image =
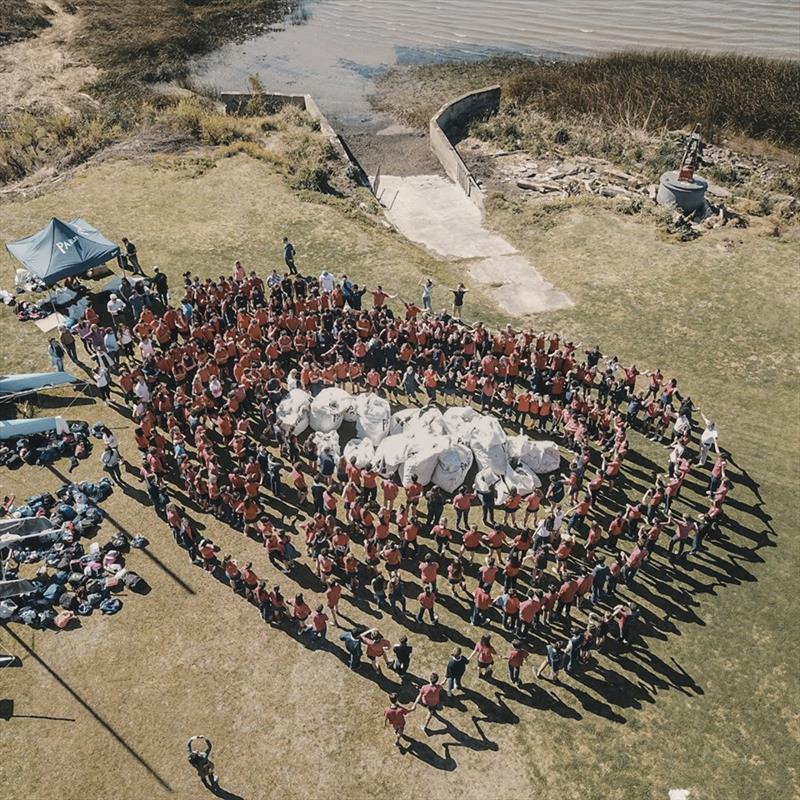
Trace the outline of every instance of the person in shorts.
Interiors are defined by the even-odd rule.
[[[434,716],[438,716],[443,707],[441,697],[441,693],[444,682],[439,680],[439,674],[432,672],[428,683],[422,686],[412,706],[412,712],[420,703],[428,712],[427,717],[420,727],[424,733],[428,733],[428,726],[431,720]]]
[[[399,702],[397,694],[393,693],[389,695],[389,705],[384,711],[384,727],[391,725],[395,735],[394,745],[399,747],[401,738],[410,738],[404,733],[405,725],[405,717],[415,709],[409,709],[401,705]]]

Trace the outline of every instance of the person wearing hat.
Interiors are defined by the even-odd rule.
[[[125,302],[115,293],[111,293],[106,306],[111,319],[112,325],[115,330],[117,330],[118,320],[125,308]]]

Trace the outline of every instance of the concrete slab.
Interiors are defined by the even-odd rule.
[[[525,257],[502,237],[486,229],[483,224],[480,210],[466,197],[460,187],[443,177],[436,175],[418,175],[406,177],[382,175],[380,179],[379,197],[389,221],[408,239],[424,246],[441,258],[470,259],[469,272],[473,280],[492,287],[492,295],[506,312],[517,316],[572,307],[570,298],[544,279]]]
[[[441,257],[478,258],[517,252],[507,241],[483,228],[480,211],[463,193],[461,189],[446,178],[436,175],[427,175],[404,177],[382,175],[380,179],[380,200],[386,210],[386,216],[407,238],[425,246]]]

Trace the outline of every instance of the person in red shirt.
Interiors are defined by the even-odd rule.
[[[439,567],[438,562],[434,561],[431,553],[427,553],[419,567],[423,587],[429,587],[435,590]]]
[[[488,678],[491,676],[493,668],[494,658],[496,651],[491,644],[491,640],[489,635],[483,635],[476,644],[471,654],[468,656],[467,661],[471,660],[474,655],[477,659],[478,675],[479,679]]]
[[[442,687],[445,681],[440,681],[438,673],[433,672],[430,677],[429,683],[422,686],[410,710],[414,711],[419,703],[428,711],[428,715],[421,726],[421,730],[426,733],[431,720],[434,716],[438,716],[443,707],[441,699]]]
[[[320,643],[325,641],[327,636],[327,626],[328,616],[324,613],[323,604],[318,604],[315,609],[306,628],[312,635],[315,640]]]
[[[330,577],[327,582],[326,597],[326,604],[331,614],[333,622],[336,627],[340,627],[338,622],[337,611],[338,604],[342,593],[342,588],[337,579]]]
[[[523,520],[523,527],[527,527],[530,516],[533,515],[533,524],[538,525],[538,514],[543,496],[541,490],[537,488],[525,497],[525,512]]]
[[[521,685],[520,676],[520,671],[526,659],[530,656],[530,652],[524,648],[522,641],[517,639],[512,642],[511,648],[507,656],[509,674],[511,681],[514,685],[519,687]]]
[[[492,604],[492,599],[490,594],[481,584],[473,591],[473,608],[470,623],[473,625],[479,625],[484,623],[490,611]]]
[[[372,664],[376,672],[380,672],[380,666],[377,659],[382,658],[387,667],[390,667],[386,653],[391,649],[391,642],[382,636],[378,629],[374,628],[368,630],[361,634],[360,638],[366,649],[366,655]]]
[[[459,553],[459,557],[464,558],[466,552],[470,555],[468,559],[470,564],[474,562],[474,555],[476,551],[480,550],[481,544],[481,535],[476,525],[473,525],[462,535],[462,547]]]
[[[472,502],[475,497],[475,492],[470,492],[464,485],[454,497],[452,502],[456,513],[456,530],[467,529],[469,526],[469,512]]]
[[[510,520],[512,526],[516,527],[516,513],[522,502],[522,497],[519,493],[516,487],[512,486],[509,491],[509,494],[504,503],[504,525],[508,525]]]
[[[400,705],[397,694],[389,694],[389,701],[390,705],[384,710],[384,727],[391,725],[395,735],[394,745],[399,747],[401,738],[410,739],[404,732],[406,716],[414,710]]]
[[[577,593],[578,587],[578,582],[574,575],[569,575],[559,588],[557,594],[557,604],[555,612],[556,616],[560,616],[563,610],[567,618],[571,616],[571,609]]]
[[[431,624],[436,625],[438,622],[438,618],[435,613],[434,608],[437,596],[436,593],[430,585],[426,585],[424,589],[418,596],[419,610],[416,616],[417,622],[423,622],[423,616],[426,611],[429,615]]]

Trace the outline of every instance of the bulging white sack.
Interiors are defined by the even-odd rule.
[[[360,394],[355,400],[354,407],[356,418],[356,430],[358,437],[370,440],[373,445],[378,445],[389,433],[391,410],[389,402],[373,393]]]
[[[443,421],[446,431],[451,438],[465,445],[469,445],[475,423],[481,416],[474,408],[466,406],[464,407],[454,406],[447,409],[443,415]]]
[[[391,415],[389,427],[389,434],[392,435],[402,434],[405,430],[407,425],[418,417],[420,413],[420,409],[409,409],[411,408],[398,411]]]
[[[523,452],[519,454],[518,458],[537,474],[546,474],[558,470],[560,466],[561,456],[558,446],[553,441],[544,441],[528,440],[528,444],[523,448]],[[516,455],[510,446],[509,455]],[[517,439],[528,437],[513,437]]]
[[[432,477],[432,482],[446,492],[453,493],[463,484],[467,474],[473,463],[473,453],[467,446],[455,442],[451,439],[450,447],[440,453]]]
[[[355,456],[356,467],[363,469],[370,465],[372,465],[375,459],[375,448],[372,442],[366,438],[356,438],[347,442],[344,448],[343,454],[348,462]]]
[[[394,475],[406,460],[407,451],[413,439],[405,434],[400,433],[387,436],[378,446],[375,451],[374,465],[379,472],[388,477]]]
[[[469,443],[481,470],[489,468],[498,476],[505,474],[508,464],[507,436],[496,418],[482,415],[474,424],[471,439]]]
[[[310,424],[312,429],[319,432],[328,432],[338,430],[347,414],[353,409],[354,400],[349,393],[336,387],[329,387],[321,391],[311,403],[310,412]]]
[[[306,430],[309,424],[309,414],[311,403],[311,395],[302,389],[292,389],[288,394],[279,404],[276,411],[277,418],[283,430],[289,433],[299,434]]]
[[[415,419],[410,420],[408,424],[404,427],[404,432],[417,436],[447,436],[447,431],[443,420],[443,416],[438,408],[433,407],[421,411]]]
[[[411,483],[412,476],[416,475],[418,482],[424,486],[430,483],[440,455],[450,447],[450,441],[448,437],[442,436],[411,436],[405,460],[400,471],[403,484]]]

